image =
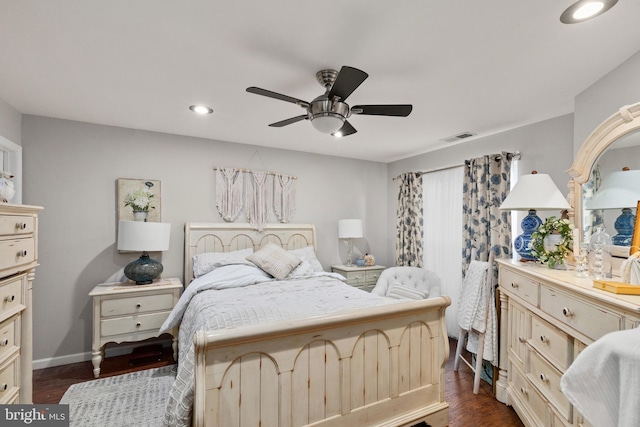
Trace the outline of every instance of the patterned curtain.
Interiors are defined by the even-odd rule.
[[[397,266],[411,266],[422,267],[423,259],[423,250],[422,245],[423,233],[422,229],[423,225],[423,193],[421,173],[417,172],[409,172],[399,175],[396,179],[399,184],[399,189],[397,213],[396,263]]]
[[[476,259],[484,261],[488,260],[489,250],[494,251],[496,257],[509,257],[511,253],[510,210],[500,211],[499,207],[506,197],[510,188],[510,171],[513,154],[504,152],[500,154],[488,155],[466,161],[463,188],[463,239],[462,270],[464,276],[471,260],[472,250],[476,250]]]

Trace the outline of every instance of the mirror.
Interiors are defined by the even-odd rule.
[[[570,214],[579,232],[579,239],[583,240],[585,219],[589,212],[584,209],[583,187],[590,179],[595,166],[599,169],[603,179],[607,174],[627,166],[633,169],[640,169],[637,153],[640,151],[640,102],[632,105],[624,106],[597,127],[589,136],[580,148],[572,166],[567,172],[573,177],[569,184],[570,190],[570,203],[573,208]],[[607,231],[610,235],[616,234],[612,224],[619,212],[612,210],[606,214],[605,223]],[[614,255],[625,257],[629,256],[629,246],[619,246],[614,248]],[[623,158],[630,152],[636,153],[631,157]],[[613,220],[607,217],[613,215]]]

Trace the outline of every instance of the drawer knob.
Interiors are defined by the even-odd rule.
[[[27,225],[25,222],[20,222],[16,223],[16,229],[21,230],[22,230],[26,229]]]
[[[140,327],[141,326],[141,322],[137,322],[136,325],[136,327]]]
[[[5,383],[0,386],[0,392],[3,392],[7,390],[8,386],[9,385]]]
[[[565,317],[569,317],[573,315],[573,314],[569,308],[565,307],[562,309],[562,313]]]
[[[141,308],[142,304],[141,303],[137,303],[136,306],[137,309]]]
[[[512,288],[518,288],[518,284],[514,282],[512,282],[511,285]]]
[[[5,296],[5,301],[11,303],[9,302],[13,302],[15,300],[15,296],[14,295],[10,295],[6,297]]]
[[[527,340],[523,337],[519,336],[518,339],[519,342],[521,343],[525,343],[526,341]]]
[[[521,387],[520,390],[520,392],[524,395],[528,394],[527,393],[527,389],[526,391],[525,387]]]
[[[21,250],[17,252],[17,257],[26,257],[27,255],[27,250]]]
[[[6,347],[9,343],[8,339],[2,339],[4,340],[0,341],[0,347]]]
[[[547,342],[547,338],[543,335],[540,336],[540,341],[543,343]]]
[[[542,374],[540,374],[540,377],[541,381],[546,382],[548,381],[548,379],[546,375]]]

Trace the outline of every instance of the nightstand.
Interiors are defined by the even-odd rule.
[[[381,273],[386,267],[378,265],[361,267],[356,266],[336,265],[331,266],[332,272],[342,274],[347,280],[347,284],[361,289],[370,292],[376,284]]]
[[[132,283],[106,283],[96,286],[89,294],[93,299],[93,331],[92,358],[94,377],[99,378],[101,362],[104,358],[104,345],[110,342],[120,343],[141,341],[150,338],[159,336],[159,330],[173,308],[177,303],[184,287],[178,278],[161,279],[148,285],[136,285]],[[177,328],[172,330],[174,359],[177,360]]]

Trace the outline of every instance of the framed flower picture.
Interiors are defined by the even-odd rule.
[[[117,199],[118,221],[130,221],[137,220],[151,222],[161,222],[161,184],[160,180],[119,178],[117,181]]]

